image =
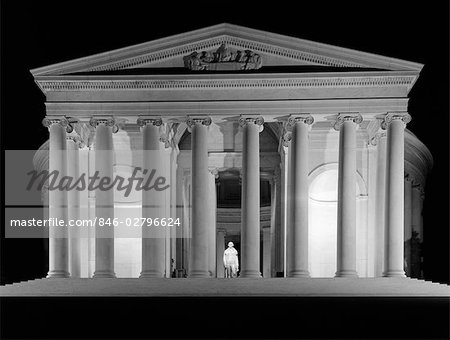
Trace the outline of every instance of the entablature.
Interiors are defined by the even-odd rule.
[[[52,76],[36,76],[35,81],[46,96],[48,101],[181,101],[200,100],[204,101],[231,100],[281,100],[339,98],[406,97],[418,76],[414,71],[369,71],[365,72],[340,72],[288,74],[215,74],[163,75],[113,75],[80,76],[74,75]]]
[[[276,122],[287,120],[289,115],[300,114],[310,114],[314,116],[315,124],[327,120],[330,115],[334,115],[340,112],[359,112],[365,120],[376,120],[377,115],[395,111],[407,111],[408,98],[368,98],[366,99],[335,99],[313,100],[270,100],[252,101],[248,100],[238,101],[207,101],[151,102],[45,102],[47,116],[64,116],[77,118],[78,120],[88,122],[92,116],[113,116],[117,119],[134,124],[140,116],[161,116],[163,120],[174,122],[185,122],[187,115],[210,115],[214,121],[221,121],[238,120],[240,115],[262,115],[265,122]]]

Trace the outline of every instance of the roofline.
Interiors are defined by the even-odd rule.
[[[194,40],[205,39],[211,36],[235,32],[237,36],[250,39],[262,40],[267,43],[278,44],[282,43],[285,47],[295,49],[300,44],[308,50],[314,51],[314,53],[328,55],[333,51],[333,57],[337,57],[345,59],[349,59],[361,62],[366,61],[384,66],[384,68],[392,70],[407,70],[420,72],[424,65],[419,63],[383,56],[376,54],[364,52],[298,38],[245,27],[227,23],[223,23],[162,38],[150,41],[83,57],[54,64],[32,69],[30,71],[33,76],[43,75],[54,71],[72,66],[85,64],[87,66],[93,63],[104,61],[106,62],[111,61],[110,57],[112,53],[118,58],[129,58],[131,53],[135,55],[148,53],[150,49],[154,50],[170,48],[170,44],[185,44]]]
[[[394,71],[374,70],[374,71],[326,72],[282,73],[214,73],[214,78],[219,80],[234,79],[257,79],[266,78],[270,79],[287,78],[308,78],[359,77],[412,76],[417,76],[417,73],[413,71]],[[141,74],[137,75],[129,74],[112,74],[78,75],[72,74],[50,75],[42,75],[34,77],[36,82],[43,80],[46,81],[56,80],[54,81],[71,81],[84,80],[88,81],[103,80],[132,80],[136,79],[143,80],[149,79],[156,80],[160,79],[164,80],[169,79],[190,79],[194,80],[211,79],[211,73],[194,73],[190,74]]]

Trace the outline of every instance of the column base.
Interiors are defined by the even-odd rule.
[[[190,271],[188,275],[188,278],[211,278],[210,272],[205,270],[196,270],[194,271]]]
[[[116,276],[114,272],[112,271],[95,271],[93,275],[93,278],[116,278]]]
[[[358,278],[358,275],[356,271],[352,270],[343,270],[336,272],[335,277],[338,278]]]
[[[289,272],[288,277],[293,278],[310,278],[310,276],[309,271],[305,270],[294,270]]]
[[[46,277],[47,278],[69,278],[70,276],[69,272],[68,271],[56,270],[51,270],[53,271],[49,271]]]
[[[159,271],[143,271],[142,273],[141,271],[139,278],[163,278],[164,274],[163,272]]]
[[[392,270],[383,273],[383,277],[393,277],[406,278],[405,272],[402,270]]]
[[[262,278],[261,272],[257,270],[244,270],[239,273],[239,278]]]

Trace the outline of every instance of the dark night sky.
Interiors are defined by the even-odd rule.
[[[449,200],[448,138],[449,124],[449,38],[448,1],[439,1],[442,7],[437,7],[438,1],[423,1],[420,5],[410,1],[372,2],[331,2],[315,1],[316,5],[301,3],[296,7],[282,1],[270,2],[219,1],[213,2],[186,1],[181,5],[168,0],[153,7],[143,5],[151,1],[99,2],[67,1],[31,1],[1,0],[1,91],[2,149],[36,149],[46,140],[47,132],[41,124],[44,114],[44,97],[34,83],[29,70],[34,68],[89,55],[225,22],[378,54],[417,62],[425,64],[422,74],[410,94],[410,112],[414,120],[407,127],[427,145],[433,155],[435,164],[427,185],[424,211],[425,271],[427,279],[443,282],[449,282]],[[46,274],[46,268],[42,267],[42,240],[2,240],[2,282],[29,279]]]

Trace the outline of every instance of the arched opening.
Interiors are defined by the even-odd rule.
[[[309,198],[309,268],[311,277],[334,277],[336,270],[337,238],[337,207],[338,175],[338,163],[331,163],[320,166],[310,173]],[[356,203],[356,217],[357,233],[356,237],[357,261],[357,269],[359,276],[363,277],[367,276],[367,197],[365,184],[359,173],[357,173],[357,182],[355,195]]]

